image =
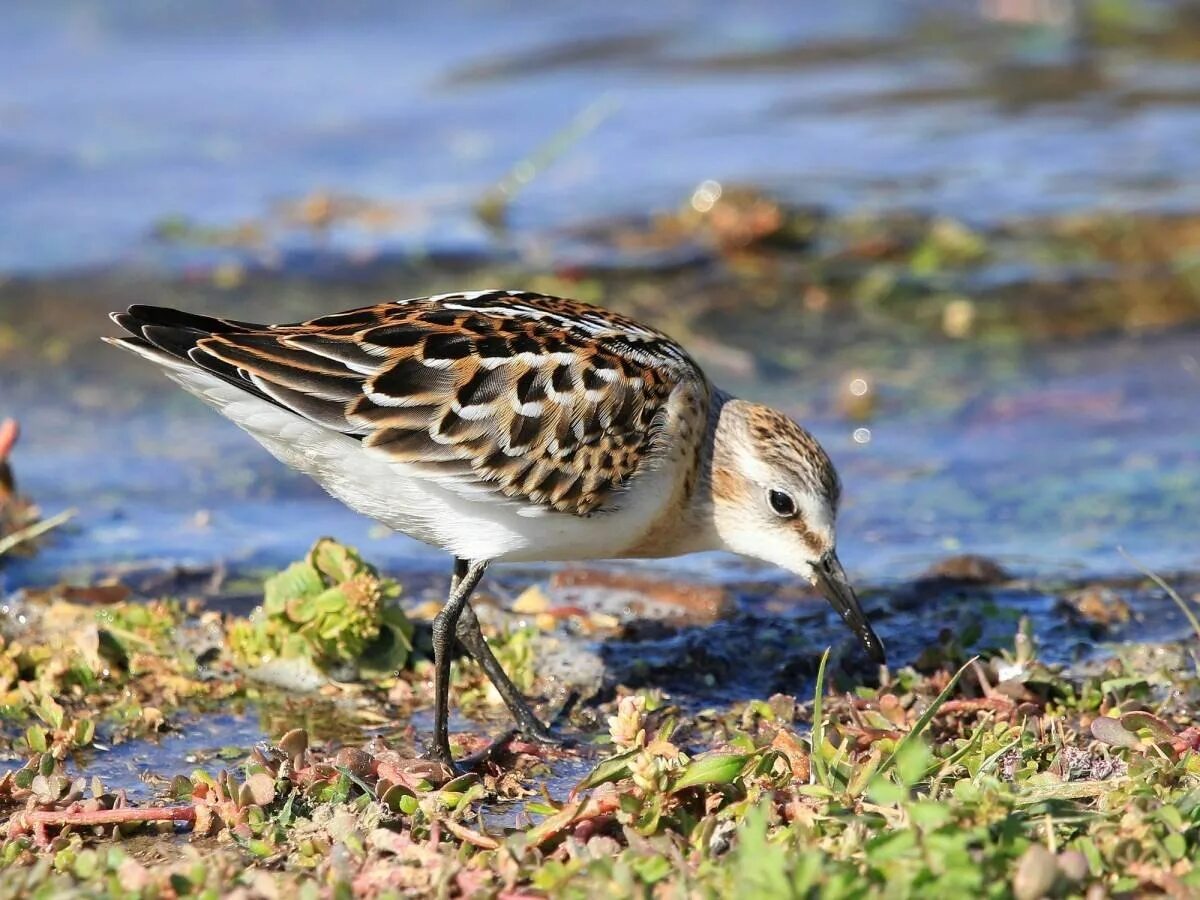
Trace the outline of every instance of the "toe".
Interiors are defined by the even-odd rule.
[[[540,723],[530,726],[523,726],[520,730],[522,735],[538,743],[556,746],[564,746],[570,744],[571,740],[554,729]]]
[[[456,763],[452,754],[447,747],[442,749],[431,747],[424,756],[424,758],[443,767],[446,771],[448,779],[453,778],[460,774],[462,774],[459,767]]]

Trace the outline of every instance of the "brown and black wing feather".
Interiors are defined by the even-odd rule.
[[[679,346],[662,334],[623,317],[581,303],[529,293],[499,291],[423,298],[348,311],[292,325],[264,326],[138,305],[112,318],[137,338],[266,400],[327,427],[361,439],[371,451],[440,479],[562,512],[585,514],[597,509],[650,463],[664,438],[662,426],[671,392],[684,380],[703,381],[703,375]]]

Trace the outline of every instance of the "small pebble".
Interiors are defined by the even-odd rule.
[[[266,773],[260,772],[250,776],[244,785],[239,795],[239,801],[248,789],[252,804],[259,806],[267,806],[274,800],[275,792],[274,779]]]
[[[1058,877],[1059,870],[1056,858],[1046,847],[1040,844],[1033,844],[1025,852],[1018,861],[1012,884],[1013,893],[1017,900],[1038,900],[1049,893]]]
[[[512,605],[512,612],[527,615],[534,615],[545,613],[550,607],[549,599],[539,585],[532,585],[520,594]]]
[[[920,579],[940,579],[977,584],[995,584],[1011,580],[1012,576],[998,563],[984,556],[973,554],[964,554],[945,558],[932,566],[921,575]]]
[[[1073,882],[1080,882],[1090,876],[1090,867],[1086,856],[1078,850],[1065,850],[1058,855],[1058,866],[1062,873]]]

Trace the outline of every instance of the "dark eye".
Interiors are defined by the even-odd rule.
[[[782,491],[772,489],[769,493],[768,497],[769,503],[773,511],[782,518],[791,518],[795,516],[797,512],[795,501],[790,495]]]

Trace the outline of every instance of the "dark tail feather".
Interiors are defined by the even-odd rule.
[[[189,358],[189,353],[199,340],[214,334],[225,334],[262,328],[253,324],[204,316],[163,307],[134,304],[125,313],[115,312],[110,314],[111,319],[131,334],[147,343],[176,357]]]
[[[114,319],[127,328],[131,327],[116,318],[121,316],[130,320],[140,326],[150,325],[199,331],[209,334],[218,334],[252,330],[266,330],[263,325],[200,315],[170,308],[139,304],[135,304],[130,306],[125,314],[114,314]]]
[[[127,311],[110,313],[110,318],[134,337],[112,341],[150,348],[186,362],[208,372],[249,393],[273,403],[277,402],[260,389],[235,367],[216,358],[197,346],[198,342],[213,335],[256,330],[266,330],[264,326],[200,315],[163,307],[136,304],[129,307]]]

